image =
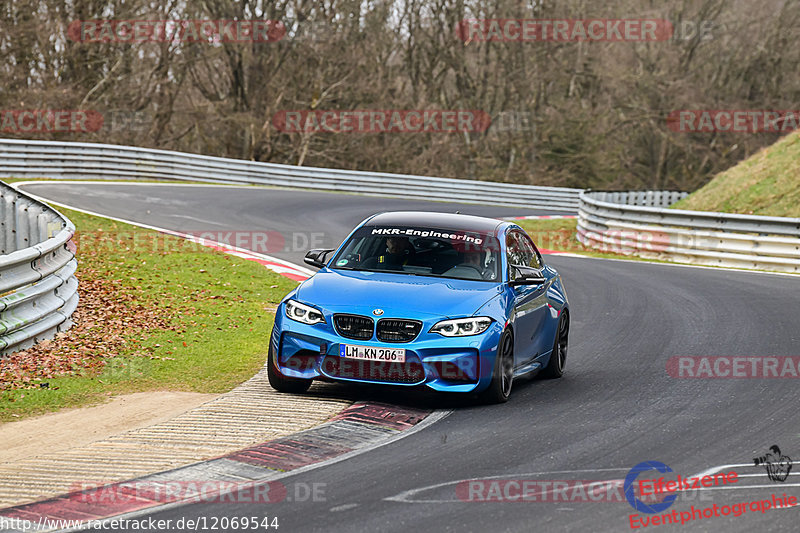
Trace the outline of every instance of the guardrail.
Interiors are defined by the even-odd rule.
[[[687,194],[657,191],[633,192],[611,192],[584,191],[580,195],[577,231],[577,239],[585,245],[600,250],[627,254],[634,253],[643,257],[697,264],[800,273],[800,218],[774,217],[669,209],[665,208]]]
[[[398,197],[534,208],[576,213],[578,206],[578,195],[582,189],[531,186],[506,183],[306,167],[231,159],[178,152],[106,144],[0,139],[0,175],[11,177],[87,178],[181,180],[264,185]]]
[[[55,210],[0,182],[0,356],[24,349],[43,339],[52,338],[57,332],[66,330],[72,325],[71,316],[78,303],[76,271],[77,265],[71,240],[75,230],[74,224]]]

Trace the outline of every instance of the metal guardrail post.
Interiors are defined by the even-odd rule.
[[[694,264],[800,273],[800,218],[775,217],[665,209],[671,204],[686,196],[687,193],[657,191],[620,193],[585,192],[580,194],[577,232],[577,239],[586,246],[600,250]]]
[[[580,189],[536,186],[434,177],[294,166],[223,158],[169,151],[103,144],[5,139],[0,139],[0,176],[25,177],[186,180],[195,181],[262,185],[398,197],[534,208],[571,213],[577,212]]]
[[[72,325],[71,316],[78,304],[76,271],[77,262],[67,244],[75,233],[75,227],[68,219],[56,211],[0,182],[0,223],[3,227],[0,236],[2,247],[0,258],[0,356],[24,349],[43,339],[52,338],[57,332],[66,330]],[[55,227],[59,229],[53,236],[49,235],[50,230]]]

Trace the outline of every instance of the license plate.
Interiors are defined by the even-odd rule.
[[[406,350],[401,348],[389,348],[366,346],[340,344],[340,357],[346,358],[388,362],[404,363]]]

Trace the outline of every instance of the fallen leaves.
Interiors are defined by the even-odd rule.
[[[137,289],[113,278],[110,271],[100,272],[87,266],[78,270],[80,302],[72,317],[75,325],[69,330],[58,334],[55,339],[42,342],[26,350],[12,354],[0,360],[0,390],[43,388],[57,389],[41,381],[62,376],[81,374],[100,374],[109,360],[122,354],[161,359],[140,346],[140,340],[132,337],[145,335],[152,330],[178,330],[170,324],[170,314],[156,306],[144,305],[137,302]]]

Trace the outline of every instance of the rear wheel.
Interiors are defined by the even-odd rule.
[[[559,320],[556,335],[554,341],[553,350],[550,357],[549,363],[542,373],[542,377],[550,379],[561,378],[564,372],[568,346],[569,324],[569,318],[567,313],[562,313],[561,317]]]
[[[514,347],[513,336],[511,330],[506,330],[502,335],[498,344],[498,348],[491,382],[488,388],[481,395],[481,399],[487,403],[503,403],[507,401],[510,395],[513,381]]]
[[[267,370],[268,379],[271,386],[277,391],[285,393],[302,393],[308,390],[311,384],[312,380],[308,379],[300,379],[283,376],[278,370],[271,342],[268,353]]]

